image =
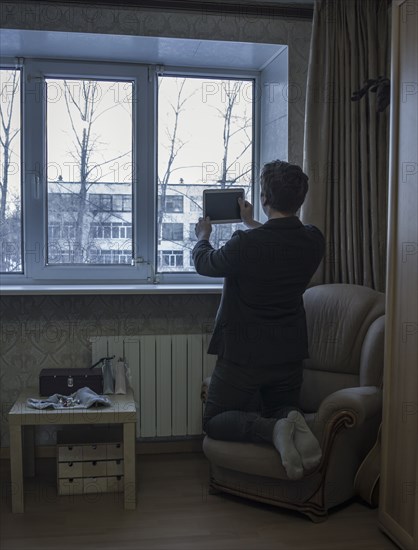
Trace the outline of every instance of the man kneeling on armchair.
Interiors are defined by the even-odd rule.
[[[254,220],[252,205],[243,199],[239,199],[242,220],[249,229],[236,231],[225,245],[215,251],[209,241],[212,229],[209,218],[199,219],[195,229],[198,241],[193,251],[193,257],[196,270],[201,275],[225,278],[222,296],[208,353],[218,355],[208,392],[203,421],[203,430],[213,439],[235,441],[270,442],[277,448],[289,479],[300,479],[306,470],[311,470],[319,464],[321,457],[320,445],[310,430],[298,405],[303,376],[303,359],[308,357],[307,331],[303,295],[324,254],[325,240],[319,229],[311,225],[303,225],[295,214],[303,203],[308,189],[308,178],[298,166],[277,160],[266,164],[261,173],[261,203],[268,220],[264,225]],[[249,406],[254,394],[259,391],[261,399],[261,412],[250,411]]]

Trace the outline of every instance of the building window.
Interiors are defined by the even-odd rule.
[[[162,209],[166,214],[173,213],[183,213],[183,196],[175,195],[166,195],[164,202],[164,206],[162,208],[161,203],[162,197],[158,197],[158,210]]]
[[[99,223],[95,222],[90,225],[90,235],[92,239],[132,239],[132,228],[131,224],[127,223],[109,222]]]
[[[132,212],[132,199],[131,195],[117,194],[113,195],[105,194],[90,194],[89,199],[89,206],[91,211],[96,212],[112,211],[113,212]]]
[[[183,241],[183,223],[162,223],[162,239],[168,241]]]
[[[96,254],[96,263],[101,264],[131,264],[133,258],[123,250],[103,249],[97,249]]]
[[[160,261],[159,262],[159,267],[161,271],[165,271],[168,268],[176,268],[183,267],[183,251],[177,250],[164,250],[160,252],[159,257]]]
[[[61,238],[61,224],[58,222],[50,222],[48,226],[48,234],[49,240],[56,240]]]
[[[131,212],[132,210],[132,196],[130,195],[125,195],[127,194],[123,195],[122,196],[122,211],[127,212]]]
[[[76,237],[76,223],[74,222],[64,222],[62,228],[62,238],[65,239],[75,239]]]

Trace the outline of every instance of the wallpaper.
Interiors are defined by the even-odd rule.
[[[1,446],[8,445],[7,413],[22,389],[26,387],[38,387],[38,374],[42,368],[78,367],[85,368],[90,366],[92,355],[90,337],[104,335],[176,334],[210,332],[221,295],[165,295],[107,295],[103,296],[83,295],[51,296],[3,296],[0,300],[0,338],[1,346],[0,369],[1,407]],[[38,431],[38,440],[42,442],[49,438],[49,434]]]
[[[193,295],[84,296],[15,296],[3,297],[0,302],[1,328],[0,382],[1,416],[1,446],[8,446],[7,412],[23,386],[37,385],[39,370],[48,367],[89,366],[91,358],[90,336],[104,334],[116,335],[153,333],[158,334],[197,332],[212,326],[220,295]],[[287,44],[289,48],[289,161],[302,164],[305,93],[311,29],[311,22],[304,20],[293,20],[261,15],[257,17],[247,15],[244,11],[234,14],[209,14],[204,11],[191,13],[112,7],[87,7],[56,2],[52,5],[40,2],[28,2],[24,3],[2,2],[0,6],[0,27],[8,28],[155,36]],[[42,434],[38,434],[38,441],[43,443]]]

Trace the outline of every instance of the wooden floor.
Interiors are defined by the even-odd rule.
[[[55,464],[53,459],[38,460],[38,477],[28,481],[25,487],[26,499],[26,510],[24,514],[11,514],[9,463],[5,460],[1,461],[0,522],[0,550],[134,550],[332,550],[390,550],[397,547],[377,528],[377,510],[373,510],[356,500],[331,513],[328,521],[316,525],[300,514],[230,496],[208,494],[208,463],[201,453],[182,453],[184,454],[138,455],[138,505],[135,511],[123,511],[122,493],[97,496],[58,497],[56,493]]]

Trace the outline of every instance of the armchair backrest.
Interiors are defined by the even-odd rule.
[[[383,371],[384,314],[385,308],[385,295],[367,287],[347,284],[324,284],[307,289],[304,295],[304,305],[306,311],[310,358],[304,361],[304,379],[301,391],[300,402],[301,408],[306,412],[315,412],[325,397],[340,389],[365,385],[380,385]]]

